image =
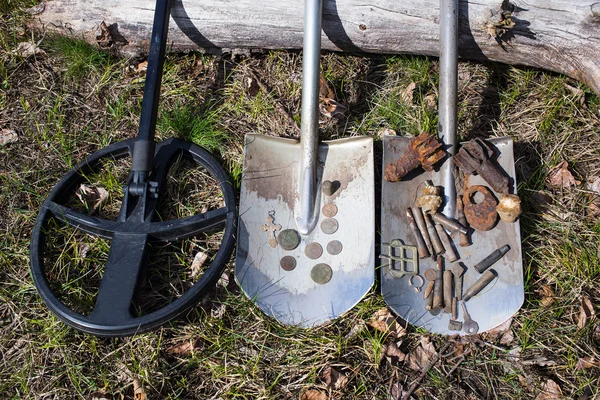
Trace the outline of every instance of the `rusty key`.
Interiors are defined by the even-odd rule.
[[[478,323],[471,319],[470,315],[467,310],[465,305],[462,301],[461,304],[464,316],[463,317],[464,321],[463,326],[464,331],[468,334],[472,335],[477,333],[479,329]]]

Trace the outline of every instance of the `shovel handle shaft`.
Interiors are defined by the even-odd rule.
[[[445,198],[444,214],[454,217],[456,210],[456,191],[453,173],[454,165],[452,158],[456,151],[457,131],[457,97],[458,55],[458,0],[440,0],[440,44],[439,89],[439,102],[438,106],[439,114],[439,135],[443,141],[450,156],[442,166],[440,172]]]
[[[302,150],[300,183],[299,187],[300,201],[300,214],[297,218],[298,230],[303,234],[308,234],[314,227],[318,210],[316,205],[318,190],[317,171],[319,104],[320,59],[321,39],[321,21],[323,0],[305,0],[303,59],[302,97],[301,120],[301,142]]]

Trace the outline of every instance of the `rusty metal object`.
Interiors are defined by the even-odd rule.
[[[457,198],[457,207],[456,216],[459,223],[460,223],[468,229],[467,222],[464,212],[464,206],[462,196],[458,195]],[[460,247],[467,247],[471,245],[470,240],[468,234],[468,230],[467,233],[459,233]]]
[[[418,250],[419,258],[425,258],[429,256],[429,252],[428,251],[425,242],[418,229],[415,222],[411,209],[407,207],[406,213],[408,222],[411,230],[414,236]]]
[[[444,258],[445,258],[450,262],[454,262],[458,260],[458,256],[455,251],[453,247],[452,242],[450,238],[447,234],[442,225],[435,225],[435,228],[442,243],[445,250],[444,254]]]
[[[458,231],[463,234],[467,234],[468,231],[467,228],[460,223],[451,219],[440,213],[432,214],[432,219],[437,223],[443,226],[448,229],[452,233]]]
[[[434,287],[434,280],[430,280],[427,284],[424,290],[424,299],[427,299],[432,294]]]
[[[452,300],[452,304],[451,308],[452,318],[453,320],[457,320],[458,318],[458,311],[457,304],[458,306],[458,301],[457,297],[453,297]]]
[[[465,216],[470,226],[479,231],[489,231],[496,225],[499,216],[496,210],[498,203],[492,192],[487,187],[480,185],[475,185],[467,189],[463,195],[464,209]],[[484,197],[480,203],[476,203],[474,196],[478,193],[482,194]]]
[[[505,245],[500,248],[496,250],[475,265],[474,268],[480,273],[482,273],[503,257],[510,249],[510,245]]]
[[[424,217],[427,228],[428,233],[432,243],[433,249],[435,254],[431,255],[439,255],[445,253],[444,247],[442,243],[434,225],[431,221],[428,214],[424,214]]]
[[[482,139],[477,138],[469,141],[463,144],[457,153],[453,158],[456,165],[466,174],[479,174],[497,193],[505,194],[509,194],[509,181],[507,175],[489,158],[494,155],[494,151],[486,141]]]
[[[437,137],[426,132],[424,132],[411,140],[408,151],[401,157],[397,160],[388,164],[385,169],[385,180],[392,182],[396,182],[413,170],[420,166],[427,171],[431,171],[436,163],[443,159],[446,155]]]
[[[452,291],[453,287],[453,274],[451,270],[446,270],[443,274],[443,288],[444,306],[445,304],[444,313],[451,313],[452,301],[453,295]]]
[[[474,283],[469,288],[463,297],[463,301],[466,302],[476,295],[487,286],[490,282],[494,280],[497,275],[495,270],[491,269],[484,272],[478,280]]]
[[[434,254],[431,240],[428,233],[422,209],[417,207],[411,207],[412,213],[418,228],[424,241],[428,251],[430,254]]]
[[[460,321],[453,320],[449,320],[448,329],[452,331],[461,331],[463,326],[463,323]]]
[[[438,255],[436,262],[436,277],[434,282],[434,286],[433,303],[432,309],[437,309],[443,307],[443,271],[442,258]]]
[[[457,263],[452,265],[450,269],[453,273],[454,277],[454,281],[455,295],[458,299],[458,300],[462,300],[463,277],[466,270],[466,267],[461,263]]]
[[[433,309],[433,301],[434,297],[433,290],[425,299],[425,308],[428,312],[429,311]],[[434,282],[429,282],[432,283]]]

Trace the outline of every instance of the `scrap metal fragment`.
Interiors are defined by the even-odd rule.
[[[496,250],[475,265],[474,268],[480,273],[482,273],[503,257],[510,249],[510,245],[505,245],[500,248]]]
[[[459,223],[460,223],[468,229],[467,222],[464,212],[464,206],[462,196],[458,195],[457,198],[457,207],[456,216]],[[471,245],[468,234],[468,233],[459,233],[460,247],[467,247]]]
[[[424,240],[416,225],[414,217],[412,212],[410,208],[407,208],[406,212],[407,218],[408,223],[411,230],[415,239],[418,251],[419,258],[425,258],[429,256],[428,250]]]
[[[445,250],[444,257],[450,262],[454,262],[458,260],[458,256],[455,251],[452,244],[451,240],[444,229],[443,225],[435,225],[435,228],[442,243]]]
[[[495,270],[491,269],[484,272],[478,280],[474,283],[469,288],[466,292],[463,297],[463,301],[466,302],[476,295],[487,286],[490,282],[494,280],[497,275]]]
[[[442,145],[436,137],[426,132],[424,132],[411,140],[407,151],[397,160],[388,164],[385,169],[385,180],[392,182],[396,182],[413,170],[420,166],[427,171],[433,170],[434,165],[445,157],[446,153],[442,148]]]
[[[468,188],[463,195],[464,209],[465,216],[470,226],[479,231],[487,231],[492,229],[496,224],[498,220],[498,214],[496,210],[496,207],[498,203],[492,192],[487,187],[480,185],[475,185]],[[478,204],[474,198],[478,192],[483,196],[483,200]]]
[[[482,139],[477,138],[464,143],[453,158],[456,165],[466,174],[477,174],[483,178],[496,192],[503,194],[509,194],[509,181],[505,172],[489,158],[494,155],[494,152],[488,143]]]

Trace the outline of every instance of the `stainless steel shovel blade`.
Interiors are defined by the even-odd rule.
[[[505,223],[501,221],[490,231],[476,231],[471,235],[472,245],[468,247],[459,247],[457,237],[453,241],[460,258],[456,263],[445,262],[445,269],[451,269],[455,263],[464,268],[463,283],[463,294],[482,275],[472,267],[495,250],[507,244],[511,249],[491,267],[497,272],[497,278],[480,293],[465,303],[471,318],[479,324],[479,332],[487,331],[499,325],[515,314],[520,308],[524,300],[524,281],[523,274],[520,224],[518,219],[515,223]],[[468,334],[464,331],[454,331],[449,329],[450,314],[433,311],[426,311],[423,290],[419,292],[409,283],[410,275],[399,276],[394,270],[398,266],[385,258],[381,258],[381,290],[387,304],[402,318],[413,325],[421,327],[432,333],[447,334]],[[417,245],[406,219],[406,209],[415,205],[417,193],[427,180],[431,180],[436,186],[444,186],[443,173],[434,171],[430,172],[421,172],[415,177],[397,182],[388,182],[383,177],[381,232],[382,251],[384,255],[391,250],[382,245],[398,238],[406,245]],[[513,151],[513,142],[511,138],[497,138],[488,140],[500,151],[497,162],[512,179],[512,184],[516,189],[516,178]],[[383,166],[397,159],[408,149],[410,138],[385,136]],[[418,269],[421,278],[427,269],[436,269],[436,262],[431,258],[419,259]],[[467,186],[480,185],[488,185],[478,176],[468,176]],[[458,316],[461,322],[465,317],[463,312],[459,307]],[[413,283],[419,284],[418,279],[413,279]]]
[[[301,164],[302,147],[299,141],[253,134],[248,134],[245,141],[245,154],[240,199],[237,251],[235,274],[238,283],[246,295],[253,300],[267,314],[285,324],[309,327],[325,323],[339,316],[356,305],[372,286],[374,279],[374,178],[372,137],[350,138],[320,143],[318,147],[317,192],[317,224],[308,235],[299,235],[296,219],[301,205],[298,189],[301,176]],[[333,187],[322,188],[324,182],[331,182]]]

